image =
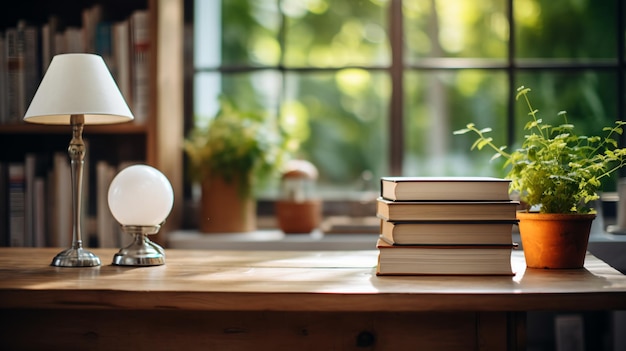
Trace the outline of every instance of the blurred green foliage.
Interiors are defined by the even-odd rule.
[[[403,142],[390,137],[391,58],[390,24],[391,0],[229,0],[216,7],[221,12],[219,64],[214,67],[196,67],[196,75],[209,74],[219,76],[217,92],[196,92],[196,98],[217,100],[217,93],[224,93],[246,108],[270,109],[279,114],[284,127],[304,138],[298,155],[313,162],[320,170],[320,183],[343,191],[354,190],[364,172],[371,172],[374,179],[389,174],[391,144],[402,142],[403,160],[402,170],[405,175],[505,175],[500,165],[468,151],[471,141],[452,137],[452,131],[461,128],[471,121],[505,132],[493,136],[498,144],[508,144],[522,135],[526,112],[515,107],[513,116],[508,116],[510,86],[531,85],[537,95],[536,103],[546,116],[556,116],[557,109],[566,106],[571,120],[583,131],[595,135],[600,127],[617,120],[617,106],[623,99],[617,96],[617,53],[624,48],[617,40],[617,15],[617,0],[594,1],[590,0],[513,0],[515,56],[509,60],[510,26],[506,0],[405,0],[401,2],[403,17]],[[587,69],[562,69],[558,66],[592,63]],[[524,66],[510,76],[507,70],[510,61]],[[208,119],[197,110],[196,121]]]

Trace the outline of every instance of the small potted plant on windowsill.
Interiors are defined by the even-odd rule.
[[[489,136],[490,128],[480,129],[470,122],[465,129],[455,131],[454,134],[475,133],[478,137],[470,149],[482,149],[486,147],[495,151],[494,159],[500,157],[506,158],[505,167],[510,167],[506,178],[512,179],[510,191],[518,193],[522,202],[528,205],[529,209],[518,211],[520,233],[527,266],[535,268],[579,268],[583,266],[591,224],[597,212],[589,205],[599,197],[598,192],[604,180],[626,164],[626,148],[619,148],[616,137],[622,134],[625,122],[616,121],[614,126],[603,128],[605,136],[580,136],[574,133],[574,125],[567,121],[567,115],[565,111],[558,112],[565,122],[557,126],[545,124],[538,116],[538,110],[533,108],[528,97],[529,88],[520,87],[516,96],[517,101],[522,97],[528,108],[531,119],[524,128],[527,132],[520,148],[509,152],[505,146],[500,147],[495,145]],[[581,233],[575,234],[580,229]]]
[[[265,116],[261,113],[239,110],[226,96],[220,96],[220,109],[207,126],[194,128],[185,140],[183,146],[189,160],[189,168],[192,179],[202,184],[202,194],[199,209],[199,228],[201,232],[210,233],[247,232],[256,230],[256,210],[255,187],[268,180],[274,175],[278,176],[281,167],[291,154],[296,145],[282,128],[276,118]]]

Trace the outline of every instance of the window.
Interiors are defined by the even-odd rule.
[[[595,1],[589,0],[251,0],[209,1],[197,0],[192,5],[194,26],[193,123],[203,124],[216,112],[219,93],[227,94],[243,108],[260,108],[289,116],[305,139],[300,156],[313,162],[320,170],[320,187],[327,198],[347,196],[365,190],[378,191],[378,177],[385,175],[505,175],[500,164],[489,162],[490,154],[468,150],[473,140],[467,137],[453,136],[451,132],[471,122],[508,132],[494,136],[501,145],[520,138],[527,116],[524,107],[514,101],[516,87],[523,85],[532,87],[535,105],[544,119],[556,120],[557,111],[567,109],[569,118],[585,129],[581,133],[601,133],[597,128],[624,117],[624,6],[620,0]]]

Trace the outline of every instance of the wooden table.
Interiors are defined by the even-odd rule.
[[[91,268],[61,268],[48,266],[57,249],[0,248],[0,350],[32,349],[139,350],[143,349],[262,350],[487,350],[524,349],[525,311],[544,310],[626,310],[626,277],[590,254],[583,270],[552,270],[526,269],[521,251],[513,251],[512,262],[516,275],[512,277],[377,277],[374,273],[378,251],[213,251],[167,250],[167,265],[152,267],[121,267],[108,264],[117,250],[101,249],[92,250],[104,261],[104,266]]]

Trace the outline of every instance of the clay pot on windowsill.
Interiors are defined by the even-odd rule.
[[[546,214],[533,212],[519,211],[517,215],[522,244],[527,266],[531,268],[566,269],[583,268],[592,222],[596,218],[596,214]]]
[[[204,233],[235,233],[250,232],[256,230],[256,200],[252,197],[243,197],[239,189],[237,181],[233,180],[229,182],[220,177],[213,177],[202,182],[202,191],[201,202],[199,212],[199,230]]]
[[[281,178],[281,197],[275,202],[275,211],[278,224],[281,230],[286,234],[301,233],[309,233],[320,225],[322,213],[322,201],[315,196],[315,182],[318,176],[317,168],[310,162],[305,160],[291,160],[287,164]]]
[[[300,202],[278,200],[275,204],[275,208],[278,224],[281,230],[286,234],[305,233],[309,233],[319,226],[321,219],[321,200],[308,200]]]

